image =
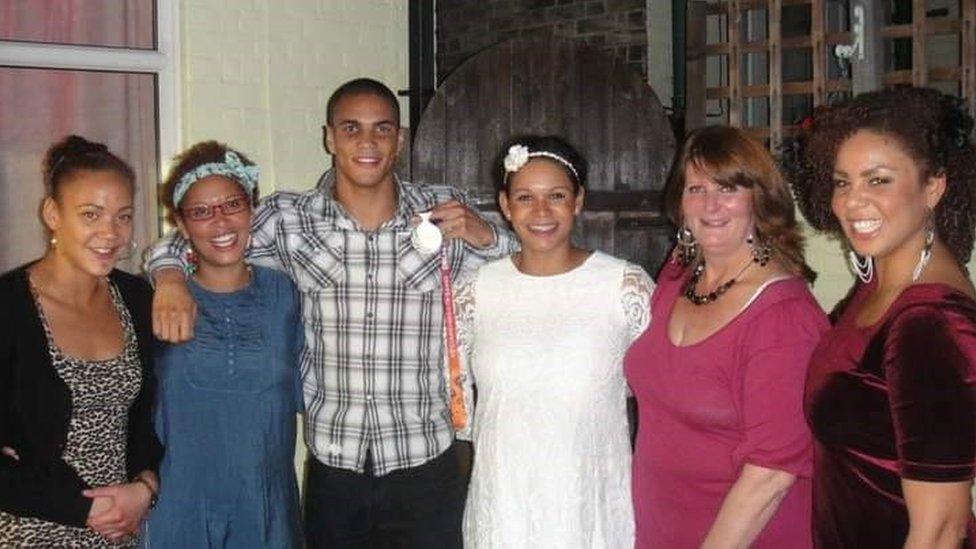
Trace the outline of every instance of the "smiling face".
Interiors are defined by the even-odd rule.
[[[250,201],[241,185],[226,177],[218,175],[212,175],[201,179],[192,184],[179,205],[181,212],[177,217],[177,224],[183,236],[191,241],[193,249],[198,257],[200,270],[214,268],[235,267],[243,263],[244,254],[248,241],[252,211]],[[196,221],[191,218],[193,208],[205,209],[208,207],[213,208],[213,216],[208,219]],[[233,209],[240,204],[242,200],[247,206],[236,213],[227,214],[221,209],[213,206],[225,204],[224,209]]]
[[[58,189],[57,198],[46,198],[42,208],[42,215],[56,242],[53,248],[54,254],[84,272],[93,276],[105,276],[114,268],[119,258],[129,252],[132,238],[133,192],[131,184],[116,172],[107,170],[91,171],[79,171],[69,180],[62,182]]]
[[[350,184],[357,187],[375,187],[385,182],[392,182],[393,171],[402,140],[396,112],[385,99],[373,94],[366,93],[344,96],[336,103],[332,123],[326,126],[326,144],[333,157],[337,180],[342,184]]]
[[[686,227],[690,230],[707,261],[709,256],[730,256],[749,246],[745,241],[754,230],[753,191],[745,187],[721,185],[717,183],[695,164],[690,163],[685,167],[684,186],[681,198],[681,216]]]
[[[500,193],[499,198],[501,209],[521,241],[523,252],[534,253],[543,253],[568,250],[571,246],[571,233],[575,217],[582,210],[584,190],[574,191],[574,185],[564,168],[552,161],[542,158],[535,158],[509,177],[507,190]]]
[[[838,149],[834,170],[834,189],[831,201],[831,208],[853,249],[860,255],[883,258],[908,246],[915,255],[922,244],[913,243],[924,239],[924,225],[930,210],[937,205],[945,189],[945,177],[925,177],[917,163],[911,158],[895,138],[867,130],[860,130],[844,141]]]

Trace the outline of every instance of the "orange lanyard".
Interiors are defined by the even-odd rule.
[[[465,409],[464,392],[461,382],[460,361],[458,348],[456,322],[454,311],[453,293],[450,268],[446,250],[447,246],[442,246],[441,253],[440,271],[442,290],[442,298],[446,332],[446,342],[450,384],[450,412],[453,427],[457,430],[463,429],[467,423],[467,413]]]

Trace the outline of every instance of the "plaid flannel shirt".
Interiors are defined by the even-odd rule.
[[[423,255],[410,246],[411,217],[449,199],[465,200],[463,193],[449,186],[423,186],[397,180],[398,203],[395,215],[374,232],[362,229],[332,197],[334,174],[328,170],[313,190],[302,193],[278,192],[264,199],[254,214],[249,262],[287,271],[300,289],[305,332],[301,364],[306,412],[305,435],[310,452],[325,465],[363,472],[367,450],[371,455],[375,475],[423,464],[443,452],[453,441],[445,360],[439,254]],[[496,242],[487,249],[476,249],[458,238],[445,242],[453,279],[488,260],[513,252],[517,245],[510,233],[493,226]],[[157,243],[147,254],[146,271],[181,265],[187,243],[176,233]]]

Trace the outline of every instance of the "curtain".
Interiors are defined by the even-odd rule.
[[[140,251],[155,233],[157,224],[156,193],[159,177],[157,135],[156,79],[152,74],[126,73],[36,68],[0,67],[0,273],[44,254],[47,240],[39,215],[39,207],[44,191],[41,163],[45,152],[52,143],[72,133],[107,144],[111,150],[132,165],[137,175],[137,190],[135,200],[135,238]],[[152,30],[153,1],[129,2],[85,0],[68,1],[10,0],[0,3],[0,39],[29,37],[58,42],[91,41],[100,31],[108,43],[130,43],[139,28],[145,26],[146,14]],[[134,257],[119,266],[134,273],[138,268],[138,257]]]

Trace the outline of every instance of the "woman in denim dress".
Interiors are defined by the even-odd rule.
[[[244,263],[253,205],[257,197],[257,168],[243,155],[213,141],[199,143],[180,155],[164,186],[163,199],[175,224],[192,245],[194,270],[188,276],[188,288],[198,306],[194,337],[184,344],[162,346],[156,359],[159,387],[156,429],[167,450],[160,472],[163,488],[147,529],[150,547],[297,547],[301,545],[298,491],[294,468],[296,416],[302,409],[298,363],[303,341],[298,297],[292,283],[284,273]]]

